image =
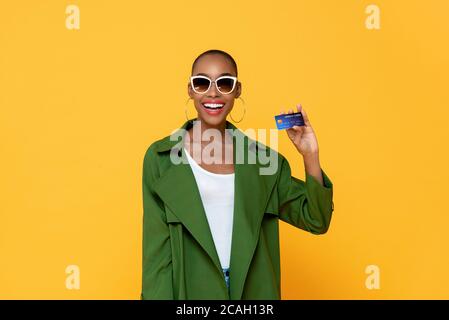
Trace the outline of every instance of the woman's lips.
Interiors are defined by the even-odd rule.
[[[220,114],[223,111],[224,107],[224,103],[212,103],[206,102],[208,103],[202,103],[202,106],[205,111],[209,114],[212,115],[216,115]]]

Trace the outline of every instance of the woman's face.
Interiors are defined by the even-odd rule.
[[[241,83],[237,82],[233,91],[228,94],[221,94],[217,89],[214,82],[205,94],[197,94],[192,88],[190,82],[188,84],[188,94],[193,100],[198,114],[198,118],[210,126],[218,126],[224,123],[228,114],[231,112],[234,104],[234,100],[240,96],[241,92]],[[221,55],[215,54],[204,56],[198,60],[193,70],[192,76],[199,75],[205,75],[214,81],[219,77],[225,75],[236,76],[236,71],[230,61]],[[224,104],[222,108],[218,110],[213,110],[207,109],[203,104],[211,103]]]

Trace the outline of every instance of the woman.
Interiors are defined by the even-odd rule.
[[[314,234],[323,234],[328,230],[333,210],[333,184],[320,167],[317,140],[305,110],[299,105],[296,110],[302,113],[306,125],[287,129],[288,136],[304,160],[306,175],[305,181],[292,177],[288,161],[280,154],[245,135],[226,119],[233,109],[234,101],[241,93],[241,84],[237,79],[237,66],[234,60],[228,53],[218,50],[210,50],[203,53],[194,61],[188,91],[197,112],[196,119],[188,119],[177,132],[181,140],[174,140],[172,135],[152,143],[146,151],[143,166],[143,239],[142,284],[141,299],[281,299],[278,219]],[[277,165],[274,174],[260,174],[265,165],[258,161],[250,163],[237,161],[243,151],[244,157],[251,155],[258,159],[263,153],[273,155]],[[203,139],[212,133],[220,133],[212,139]],[[182,163],[175,163],[173,155],[182,159]],[[210,161],[212,156],[220,161]]]

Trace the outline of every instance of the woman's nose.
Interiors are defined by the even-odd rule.
[[[219,95],[219,93],[217,89],[216,84],[214,81],[211,85],[211,86],[208,92],[207,91],[208,96],[210,96],[214,97],[218,95]]]

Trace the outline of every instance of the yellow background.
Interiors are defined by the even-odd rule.
[[[300,102],[308,113],[319,141],[321,165],[333,182],[335,210],[330,231],[324,236],[314,236],[281,222],[282,287],[284,299],[368,299],[449,298],[448,166],[449,112],[448,76],[449,72],[449,2],[444,0],[423,1],[225,1],[2,1],[0,5],[0,126],[1,169],[0,182],[0,299],[139,299],[141,280],[141,171],[144,152],[153,141],[167,135],[185,121],[184,108],[191,65],[197,54],[212,48],[228,51],[237,60],[247,112],[240,128],[275,128],[273,117],[282,108],[292,108]],[[303,161],[283,131],[278,149],[290,160],[294,176],[304,179]],[[367,30],[365,7],[373,2],[381,9],[381,30]],[[365,267],[371,263],[380,267],[380,290],[368,290],[365,286]],[[72,264],[80,266],[81,290],[67,290],[65,267]],[[67,30],[65,7],[74,3],[80,7],[80,30]],[[241,112],[238,100],[235,113]]]

